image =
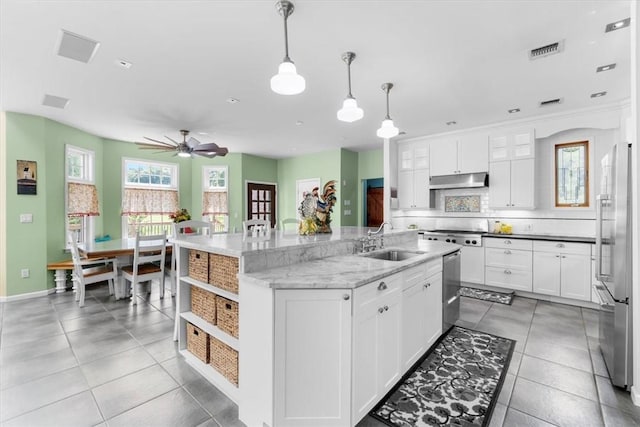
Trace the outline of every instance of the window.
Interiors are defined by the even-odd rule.
[[[123,201],[122,205],[123,227],[123,238],[135,237],[137,231],[144,235],[158,234],[165,231],[168,235],[172,234],[172,221],[169,215],[179,210],[178,195],[178,164],[152,162],[134,159],[124,159],[123,174]]]
[[[214,232],[227,232],[229,227],[228,200],[228,170],[227,166],[203,166],[203,218],[212,223]]]
[[[555,145],[555,207],[589,207],[589,175],[588,171],[589,159],[588,141],[579,141],[581,142],[564,143]]]
[[[77,243],[85,243],[93,234],[93,216],[98,215],[97,208],[97,194],[95,186],[94,169],[95,156],[93,151],[83,149],[66,144],[65,151],[65,165],[66,175],[65,179],[66,197],[66,210],[65,243],[69,232],[73,234]]]

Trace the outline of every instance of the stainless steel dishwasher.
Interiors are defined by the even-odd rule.
[[[445,332],[458,320],[460,312],[460,299],[459,295],[460,281],[460,251],[458,250],[443,257],[443,290],[442,294],[443,298],[443,332]]]

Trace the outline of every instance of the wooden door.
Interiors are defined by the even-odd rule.
[[[272,229],[276,226],[276,187],[274,184],[254,183],[249,182],[247,185],[247,219],[262,219],[270,221]]]
[[[367,216],[366,220],[367,222],[366,227],[377,227],[381,225],[383,221],[383,196],[384,188],[367,188],[367,198],[366,202],[367,206]]]

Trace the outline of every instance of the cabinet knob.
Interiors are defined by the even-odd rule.
[[[509,270],[504,270],[504,273],[507,274],[511,274],[511,271]]]
[[[386,304],[384,307],[384,311],[388,311],[389,309],[389,308]]]
[[[562,243],[558,243],[557,245],[556,243],[556,247],[560,248],[564,248],[566,246]]]
[[[556,255],[555,257],[560,258],[560,255]]]
[[[505,249],[504,254],[511,254],[511,251],[510,250],[506,250]]]
[[[345,301],[350,299],[350,295],[348,294],[344,294],[343,296],[343,300],[345,300]]]
[[[388,287],[384,281],[382,281],[378,286],[378,290],[386,290]]]
[[[381,315],[384,311],[384,308],[383,307],[379,307],[378,311]]]
[[[566,258],[566,256],[565,255],[561,255],[561,258]]]
[[[509,240],[505,240],[504,243],[505,244],[509,244],[509,245],[513,243]]]
[[[426,288],[430,287],[431,285],[432,284],[428,282],[423,286]]]

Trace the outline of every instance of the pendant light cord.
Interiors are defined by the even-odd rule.
[[[386,91],[386,114],[387,112],[385,119],[390,120],[391,120],[389,113],[389,88],[387,88]]]
[[[284,11],[283,9],[284,27],[285,47],[285,56],[283,62],[292,62],[289,57],[288,50],[288,32],[287,19],[289,15],[289,11],[285,9]]]
[[[353,98],[351,91],[351,82],[350,63],[347,64],[348,68],[348,98]]]

